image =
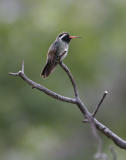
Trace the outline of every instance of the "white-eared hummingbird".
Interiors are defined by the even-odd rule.
[[[56,39],[51,45],[48,51],[47,59],[46,64],[44,68],[41,73],[41,76],[44,78],[48,77],[51,72],[54,71],[55,68],[59,62],[63,60],[66,56],[68,52],[69,44],[71,40],[71,39],[76,38],[81,38],[78,36],[70,36],[69,33],[65,32],[64,32],[60,34],[59,34]]]

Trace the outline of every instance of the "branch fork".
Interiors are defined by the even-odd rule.
[[[24,72],[24,62],[23,60],[21,70],[15,73],[10,72],[9,75],[14,76],[18,76],[22,78],[25,82],[34,88],[39,90],[39,91],[43,92],[49,96],[58,100],[69,103],[75,104],[79,109],[83,115],[85,119],[84,122],[90,122],[92,130],[94,135],[98,141],[98,151],[101,150],[101,140],[97,132],[97,130],[98,130],[110,139],[119,147],[123,149],[126,149],[126,141],[124,140],[113,132],[108,128],[97,120],[95,117],[99,109],[105,98],[108,93],[107,91],[104,91],[103,95],[96,108],[92,113],[89,112],[86,106],[82,101],[79,96],[79,92],[78,91],[77,86],[73,77],[72,74],[69,69],[63,62],[59,62],[60,67],[65,71],[69,78],[73,87],[74,91],[74,98],[70,98],[70,97],[63,96],[54,92],[43,86],[33,81],[26,76]]]

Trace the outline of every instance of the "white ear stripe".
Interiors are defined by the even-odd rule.
[[[59,38],[60,40],[65,36],[67,35],[65,34],[64,34],[60,37]]]

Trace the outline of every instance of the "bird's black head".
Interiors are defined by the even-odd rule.
[[[59,33],[58,39],[60,39],[65,42],[68,43],[69,43],[71,39],[69,33],[65,32],[64,32],[60,34]]]
[[[67,43],[69,43],[71,39],[75,38],[79,38],[79,36],[70,36],[69,33],[65,32],[64,32],[60,34],[59,33],[58,39],[59,39]]]

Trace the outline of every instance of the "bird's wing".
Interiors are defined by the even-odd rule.
[[[56,60],[58,49],[58,43],[55,41],[50,47],[48,51],[47,62],[54,63],[56,62]]]

